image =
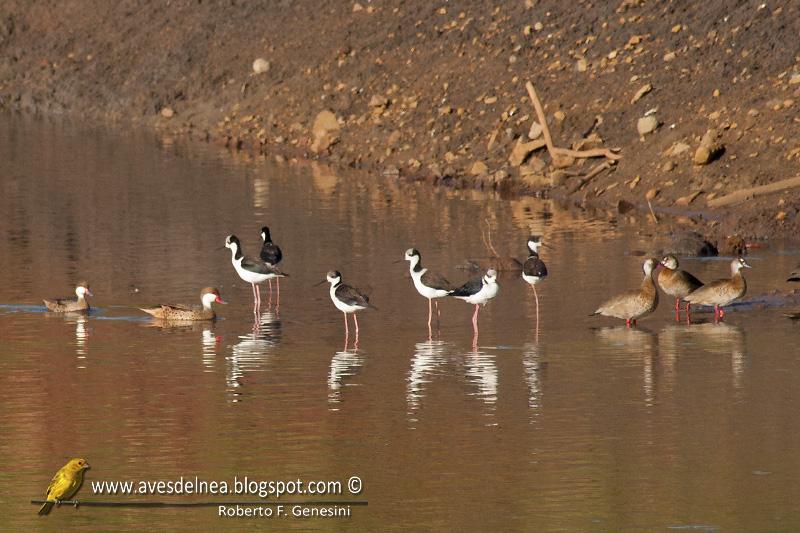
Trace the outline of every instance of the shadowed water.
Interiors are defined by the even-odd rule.
[[[541,200],[504,201],[489,195],[398,184],[367,176],[339,176],[320,166],[277,166],[199,147],[160,143],[146,134],[117,135],[64,125],[6,119],[0,125],[0,388],[0,498],[3,528],[162,529],[249,529],[266,519],[222,519],[215,508],[61,508],[41,519],[29,500],[42,497],[51,475],[71,457],[86,457],[92,465],[87,480],[174,480],[182,476],[210,480],[254,479],[363,480],[363,493],[332,498],[369,500],[345,519],[279,519],[277,529],[598,530],[798,530],[800,454],[798,327],[775,309],[732,307],[723,324],[714,324],[708,311],[694,313],[695,324],[676,323],[669,298],[636,329],[626,329],[613,319],[587,317],[605,297],[639,284],[641,259],[629,252],[648,249],[653,235],[578,217]],[[422,263],[460,284],[471,275],[457,266],[488,255],[483,236],[488,224],[493,245],[501,254],[525,257],[527,235],[537,232],[552,248],[541,252],[552,275],[538,286],[541,318],[537,342],[533,293],[514,273],[500,273],[500,295],[480,312],[478,341],[473,344],[472,307],[459,300],[443,301],[441,330],[428,338],[426,301],[415,292],[405,262],[395,263],[411,245],[422,251]],[[251,289],[234,274],[228,250],[218,250],[229,232],[240,236],[246,253],[257,254],[264,223],[284,252],[280,308],[264,289],[262,309],[253,315]],[[359,346],[345,343],[342,315],[330,303],[327,284],[313,288],[331,268],[341,271],[346,282],[366,290],[379,310],[361,313]],[[201,287],[216,286],[230,305],[217,307],[219,321],[195,324],[155,322],[135,308],[162,302],[197,303]],[[745,272],[751,296],[780,287],[798,258],[788,249],[762,249],[747,258],[754,268]],[[88,315],[60,316],[44,312],[41,297],[71,294],[74,282],[84,278],[92,284],[94,311]],[[705,281],[727,275],[727,262],[685,259],[681,265]],[[85,486],[80,499],[198,501],[209,496],[96,496]]]

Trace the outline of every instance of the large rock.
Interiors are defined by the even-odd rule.
[[[639,134],[643,136],[656,130],[659,126],[659,121],[655,115],[648,115],[638,119],[637,124],[637,130]]]
[[[258,58],[254,60],[252,65],[252,69],[255,74],[262,74],[268,72],[270,68],[270,62],[263,58]]]
[[[339,140],[338,132],[340,128],[336,115],[330,110],[323,110],[317,114],[312,127],[313,142],[311,146],[311,150],[316,153],[324,152]]]
[[[663,249],[664,253],[670,253],[682,256],[696,256],[705,257],[718,255],[718,251],[714,243],[707,239],[702,235],[696,232],[690,231],[671,235],[668,242],[664,245]]]

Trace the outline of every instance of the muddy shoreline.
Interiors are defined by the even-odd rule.
[[[528,0],[492,6],[469,0],[453,4],[370,2],[336,3],[321,10],[316,2],[302,0],[263,4],[256,2],[144,2],[135,8],[97,1],[72,3],[8,1],[0,9],[0,109],[115,124],[141,124],[169,137],[186,137],[282,160],[297,158],[320,160],[337,169],[353,169],[441,186],[497,190],[504,196],[538,195],[639,225],[649,232],[698,232],[723,248],[729,241],[795,237],[800,229],[800,187],[794,186],[718,206],[731,194],[800,177],[800,48],[800,5],[747,3],[734,6],[726,1],[654,3],[631,0],[602,4]],[[619,148],[620,160],[597,171],[604,158],[559,157],[541,145],[542,129],[524,84],[530,80],[536,86],[554,145],[567,149]]]

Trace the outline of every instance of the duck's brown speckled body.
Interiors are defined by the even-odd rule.
[[[168,321],[193,321],[212,320],[217,317],[211,306],[212,303],[225,303],[221,298],[217,289],[209,287],[203,289],[200,294],[202,305],[164,304],[148,308],[142,308],[140,309],[156,318]]]
[[[656,259],[647,259],[643,264],[644,277],[638,289],[628,291],[616,296],[599,306],[593,315],[601,315],[624,319],[627,325],[636,324],[637,319],[653,312],[658,304],[658,293],[653,278],[653,271],[656,265]]]
[[[663,268],[658,274],[657,278],[658,284],[666,294],[676,299],[675,306],[676,311],[680,311],[680,301],[685,299],[691,293],[703,286],[703,283],[693,275],[683,270],[678,270],[678,260],[672,255],[667,255],[660,261]],[[686,312],[689,313],[689,302],[686,305]]]
[[[93,296],[86,281],[81,281],[76,287],[75,291],[76,297],[44,299],[43,301],[48,310],[61,313],[74,312],[88,312],[90,308],[85,296]]]
[[[747,288],[745,279],[741,272],[741,268],[750,268],[750,265],[742,258],[736,258],[731,263],[731,279],[719,279],[707,284],[688,295],[685,300],[692,304],[714,306],[715,318],[720,318],[724,317],[724,307],[745,295]]]

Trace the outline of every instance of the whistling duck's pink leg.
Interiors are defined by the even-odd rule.
[[[626,327],[630,328],[631,326],[631,321],[630,319],[626,319]]]
[[[676,298],[675,307],[676,312],[679,312],[680,310],[680,299],[678,298]]]
[[[719,313],[720,319],[723,319],[725,315],[724,309],[721,307],[720,306]]]
[[[688,303],[687,302],[685,307],[686,317],[686,323],[688,324],[692,323],[690,321],[690,304]]]

